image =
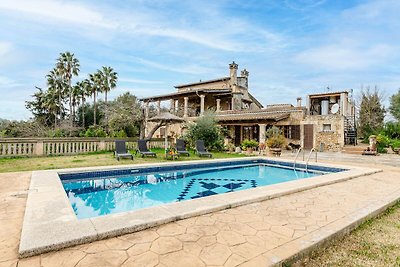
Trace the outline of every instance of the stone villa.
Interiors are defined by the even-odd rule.
[[[238,66],[234,61],[229,66],[229,76],[216,79],[185,84],[175,86],[176,92],[168,94],[141,98],[145,105],[145,117],[148,118],[150,104],[155,104],[157,112],[161,111],[161,101],[169,101],[171,111],[182,117],[187,121],[194,121],[207,110],[214,110],[219,124],[227,127],[231,134],[232,140],[225,140],[238,146],[244,139],[255,139],[261,143],[265,142],[265,133],[267,128],[275,125],[283,130],[285,136],[289,142],[300,144],[306,149],[316,148],[322,150],[338,151],[346,144],[356,143],[355,115],[354,105],[349,96],[349,91],[332,92],[308,95],[306,99],[306,106],[302,105],[302,98],[298,97],[296,106],[289,104],[275,104],[264,106],[251,94],[248,86],[249,72],[244,68],[238,77]],[[162,137],[166,134],[173,137],[181,136],[184,130],[179,123],[168,128],[169,132],[165,134],[165,129],[161,128],[155,132],[155,137]],[[152,127],[152,123],[146,121],[146,133]]]

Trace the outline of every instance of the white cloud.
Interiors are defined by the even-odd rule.
[[[120,77],[119,82],[131,83],[136,84],[161,84],[165,83],[163,81],[149,80],[139,79],[125,78],[121,78]]]
[[[173,66],[156,62],[141,58],[137,58],[137,62],[147,66],[162,70],[166,70],[167,71],[180,73],[195,74],[199,74],[210,73],[212,69],[202,67],[197,64],[193,64],[187,65],[184,67],[177,66]]]
[[[0,57],[6,56],[12,49],[12,44],[8,42],[0,42]]]
[[[114,28],[118,25],[111,21],[107,21],[101,13],[94,11],[90,8],[80,4],[69,2],[71,1],[42,0],[15,0],[11,1],[0,1],[0,10],[4,10],[13,12],[24,13],[25,15],[29,15],[37,19],[49,19],[55,21],[66,21],[72,23],[87,25],[98,26],[106,28]]]
[[[0,88],[10,89],[12,87],[20,86],[21,84],[7,77],[3,76],[0,75]]]
[[[305,10],[319,6],[325,3],[327,1],[325,0],[284,0],[284,4],[289,8],[298,11],[305,11]]]
[[[318,47],[312,48],[298,54],[294,59],[299,63],[306,64],[315,69],[322,68],[326,70],[332,71],[359,70],[366,70],[373,66],[384,62],[395,50],[390,46],[383,44],[378,44],[365,48],[361,46],[357,46],[346,43],[339,44],[325,45]]]

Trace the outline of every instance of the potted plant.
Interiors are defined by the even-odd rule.
[[[247,139],[243,140],[243,141],[241,145],[243,150],[246,150],[248,154],[252,154],[254,150],[254,148],[258,147],[258,142],[256,140],[252,140]]]
[[[176,148],[172,147],[168,147],[170,148],[167,148],[166,152],[166,156],[167,160],[169,158],[174,159],[178,158],[178,154]]]
[[[266,143],[270,150],[273,154],[280,155],[282,147],[284,147],[284,146],[286,142],[285,138],[280,129],[274,126],[268,130],[266,134],[268,138],[268,139]]]
[[[231,143],[228,143],[225,148],[227,151],[231,152],[231,153],[235,151],[235,145]]]

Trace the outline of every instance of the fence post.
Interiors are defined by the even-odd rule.
[[[34,154],[37,156],[43,156],[44,154],[44,145],[43,140],[38,140],[36,143],[36,148]]]
[[[103,151],[106,150],[106,144],[104,140],[100,140],[99,145],[99,151]]]

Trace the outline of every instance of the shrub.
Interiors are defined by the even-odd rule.
[[[221,127],[217,123],[215,117],[213,113],[205,113],[203,116],[198,118],[196,122],[189,124],[187,131],[183,137],[187,143],[191,147],[195,147],[196,140],[204,140],[205,145],[207,149],[213,150],[217,150],[219,151],[223,149],[223,135],[221,132]]]
[[[400,148],[400,139],[393,139],[391,140],[390,141],[390,145],[392,148],[393,149]]]
[[[86,131],[84,135],[86,137],[106,137],[107,135],[103,128],[99,126],[90,126]]]
[[[63,129],[58,128],[54,130],[50,130],[48,133],[48,137],[66,137],[67,135]]]
[[[387,122],[383,128],[381,132],[383,134],[392,139],[400,139],[400,122]]]
[[[256,140],[251,139],[253,140],[245,139],[241,144],[243,150],[246,150],[248,148],[254,148],[258,147],[258,143],[259,144]]]
[[[266,131],[266,135],[268,139],[267,139],[266,143],[269,148],[281,148],[285,145],[286,141],[286,140],[281,130],[278,128],[274,126],[272,127]]]
[[[378,153],[386,153],[387,151],[387,149],[385,149],[389,146],[390,142],[390,139],[386,136],[382,134],[378,134],[377,137],[377,149]]]

